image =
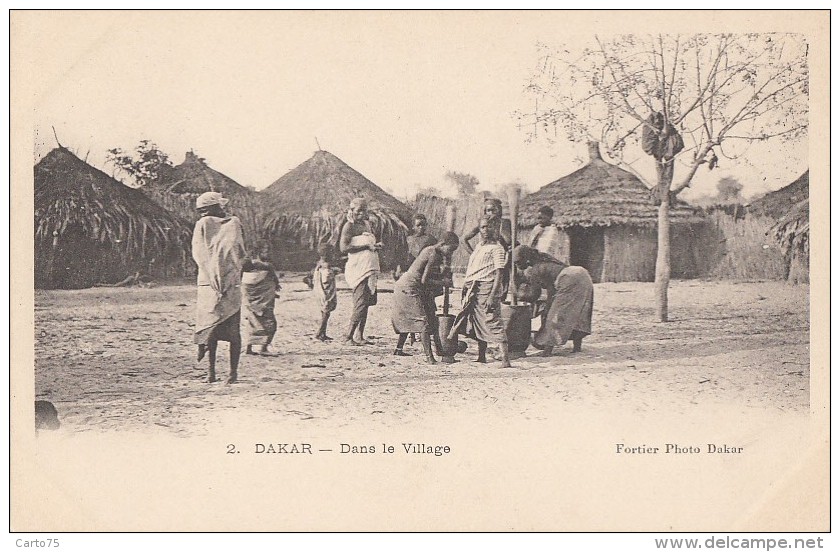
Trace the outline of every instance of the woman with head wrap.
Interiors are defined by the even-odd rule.
[[[241,278],[246,252],[242,226],[238,218],[225,214],[224,207],[229,201],[219,193],[210,191],[202,194],[196,199],[196,208],[200,217],[195,226],[192,241],[192,255],[198,266],[197,287],[197,312],[194,341],[198,346],[198,358],[200,362],[209,351],[209,365],[207,382],[217,382],[215,370],[217,345],[219,341],[228,341],[230,345],[230,370],[227,383],[236,382],[241,343],[240,329],[241,309]]]
[[[533,339],[534,346],[545,351],[546,356],[551,354],[554,346],[560,346],[570,339],[573,341],[573,352],[580,352],[583,338],[591,333],[591,324],[594,290],[590,275],[583,267],[568,266],[556,259],[529,246],[521,245],[514,249],[514,262],[517,268],[524,271],[523,277],[524,283],[517,292],[517,296],[525,300],[534,301],[541,289],[546,289],[548,296],[546,302],[547,306],[542,315],[542,326]]]
[[[345,268],[345,279],[353,291],[353,309],[345,344],[359,346],[373,343],[363,338],[369,306],[376,304],[376,295],[377,281],[380,270],[379,255],[382,245],[377,239],[368,220],[367,203],[364,198],[355,198],[351,202],[346,221],[343,225],[340,233],[339,246],[340,251],[348,256]]]

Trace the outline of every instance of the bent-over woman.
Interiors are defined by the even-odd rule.
[[[399,335],[394,355],[407,356],[403,347],[410,333],[420,333],[421,341],[428,364],[436,364],[436,360],[432,354],[430,333],[437,328],[435,297],[434,290],[442,286],[452,286],[450,278],[441,276],[440,267],[446,257],[451,256],[460,243],[459,237],[451,232],[446,232],[441,243],[424,248],[408,269],[395,283],[392,322],[394,329]],[[435,333],[436,343],[439,355],[441,350],[436,330]]]
[[[541,289],[545,289],[547,293],[546,307],[542,315],[542,326],[533,339],[533,345],[551,355],[553,347],[565,344],[570,338],[573,342],[573,352],[580,352],[583,338],[591,333],[591,324],[594,294],[593,284],[589,273],[583,267],[566,265],[553,257],[528,246],[522,245],[514,249],[514,261],[518,269],[524,271],[523,278],[526,285],[516,292],[521,299],[533,301]],[[523,291],[528,288],[532,289],[534,293]]]

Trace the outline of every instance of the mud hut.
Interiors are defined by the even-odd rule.
[[[657,225],[658,209],[652,201],[650,190],[633,174],[607,162],[601,157],[598,144],[592,141],[589,145],[590,162],[582,168],[547,185],[525,198],[521,205],[520,227],[526,230],[535,227],[539,207],[548,204],[554,211],[554,223],[562,231],[561,256],[565,262],[587,268],[595,282],[654,281],[657,249]],[[672,275],[676,278],[690,278],[696,275],[693,247],[693,225],[702,222],[702,217],[697,210],[678,200],[671,210]]]
[[[181,164],[163,170],[159,178],[154,182],[142,187],[141,190],[158,203],[171,211],[194,224],[198,217],[195,207],[195,199],[201,194],[208,191],[217,191],[230,200],[227,210],[232,214],[238,216],[242,222],[248,249],[253,251],[259,238],[261,223],[261,200],[256,192],[243,186],[224,174],[211,168],[204,159],[189,150]]]
[[[115,283],[136,272],[141,272],[157,278],[179,276],[193,272],[190,252],[191,230],[187,221],[173,215],[137,190],[124,185],[101,171],[87,164],[64,147],[58,147],[50,152],[34,166],[35,287],[47,289],[72,289],[89,287],[97,283]]]
[[[267,207],[264,225],[264,237],[270,240],[276,262],[286,269],[299,270],[311,268],[317,259],[316,248],[321,243],[337,244],[341,227],[345,220],[350,201],[357,196],[368,200],[370,221],[383,243],[381,258],[383,269],[393,268],[406,252],[406,238],[412,215],[410,209],[331,153],[319,150],[309,159],[287,173],[260,193],[266,196]]]

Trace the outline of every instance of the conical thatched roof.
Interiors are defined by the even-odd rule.
[[[315,248],[319,242],[335,242],[351,200],[356,197],[363,197],[368,200],[370,219],[375,229],[381,233],[383,241],[390,239],[404,240],[412,213],[408,207],[386,192],[334,155],[326,151],[316,151],[312,157],[283,176],[261,192],[269,197],[265,223],[266,232],[276,235],[283,234],[297,236],[304,247]]]
[[[796,206],[804,200],[809,199],[809,171],[806,170],[800,177],[790,184],[778,190],[766,194],[749,205],[749,212],[756,215],[765,216],[775,219],[779,219],[786,216]]]
[[[197,195],[209,191],[218,191],[228,198],[253,192],[238,183],[229,177],[213,169],[207,165],[206,161],[191,151],[185,153],[185,159],[181,164],[163,171],[157,182],[150,185],[167,192],[179,194],[193,194]]]
[[[520,224],[526,227],[536,225],[539,207],[549,205],[554,211],[554,224],[559,227],[582,226],[586,227],[619,225],[652,226],[657,225],[658,207],[653,203],[650,191],[635,175],[603,160],[599,153],[597,143],[590,144],[590,163],[572,173],[546,185],[522,200]],[[691,223],[700,221],[701,217],[696,210],[679,199],[671,208],[671,223]]]
[[[227,210],[241,219],[245,235],[246,243],[250,249],[254,249],[261,232],[262,218],[262,202],[258,193],[241,185],[226,175],[211,168],[206,161],[191,151],[185,153],[185,159],[181,164],[164,170],[156,181],[140,189],[158,203],[176,214],[193,223],[199,218],[195,206],[195,200],[201,194],[208,191],[217,191],[230,200]]]
[[[408,207],[389,194],[334,155],[326,151],[316,151],[312,157],[287,173],[262,191],[275,199],[274,206],[281,207],[285,214],[308,215],[320,215],[323,209],[345,211],[351,200],[356,197],[363,197],[368,200],[371,208],[386,210],[404,217],[411,217]]]
[[[65,148],[61,147],[52,150],[34,166],[34,208],[36,257],[59,247],[66,248],[70,240],[85,241],[78,254],[90,254],[88,264],[96,264],[93,253],[83,249],[93,246],[106,248],[119,256],[124,270],[120,278],[152,258],[162,259],[176,252],[188,253],[191,239],[191,230],[187,222],[173,215],[139,191],[124,185],[101,171],[87,164]],[[76,281],[84,282],[85,278],[80,276]]]

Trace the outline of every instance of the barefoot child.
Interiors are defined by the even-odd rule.
[[[279,295],[280,286],[277,274],[270,261],[268,244],[262,244],[257,259],[249,259],[244,263],[242,279],[243,306],[248,332],[248,341],[246,353],[251,355],[258,354],[253,349],[254,345],[261,345],[259,354],[270,355],[268,348],[272,341],[277,329],[277,323],[274,311],[275,305],[275,300]]]
[[[335,274],[336,269],[330,266],[333,254],[333,248],[328,244],[322,244],[318,246],[319,261],[313,272],[312,279],[313,288],[320,307],[321,315],[321,322],[319,330],[315,337],[322,341],[331,341],[332,339],[326,335],[327,326],[330,314],[337,307],[337,294]]]

